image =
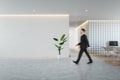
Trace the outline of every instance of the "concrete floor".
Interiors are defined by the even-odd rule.
[[[72,59],[68,59],[54,60],[56,59],[50,60],[18,60],[4,59],[0,59],[0,80],[120,80],[120,69],[117,68],[104,62],[97,58],[92,58],[94,59],[94,63],[92,64],[86,64],[88,60],[86,57],[82,57],[82,59],[79,65],[76,65],[72,63]]]

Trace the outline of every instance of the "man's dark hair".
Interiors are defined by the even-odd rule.
[[[84,32],[86,31],[84,28],[80,29]]]

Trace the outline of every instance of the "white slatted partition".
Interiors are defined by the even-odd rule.
[[[101,46],[107,46],[108,45],[108,41],[118,41],[120,44],[120,20],[89,20],[88,32],[88,36],[90,43],[92,52],[101,52],[102,51]]]

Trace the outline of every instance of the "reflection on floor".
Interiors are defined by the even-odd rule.
[[[113,66],[106,63],[99,59],[94,57],[94,63],[92,64],[86,64],[88,60],[85,56],[84,56],[79,64],[80,65],[76,65],[72,63],[72,59],[67,59],[55,60],[57,59],[49,60],[6,60],[0,59],[0,80],[119,80],[120,78],[120,69],[117,68]]]
[[[97,57],[106,62],[109,64],[110,64],[119,68],[120,68],[120,57],[109,56],[97,54],[91,54],[96,57]]]

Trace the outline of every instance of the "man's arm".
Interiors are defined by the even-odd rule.
[[[87,36],[85,36],[85,40],[87,47],[90,47],[89,42],[87,38]]]

